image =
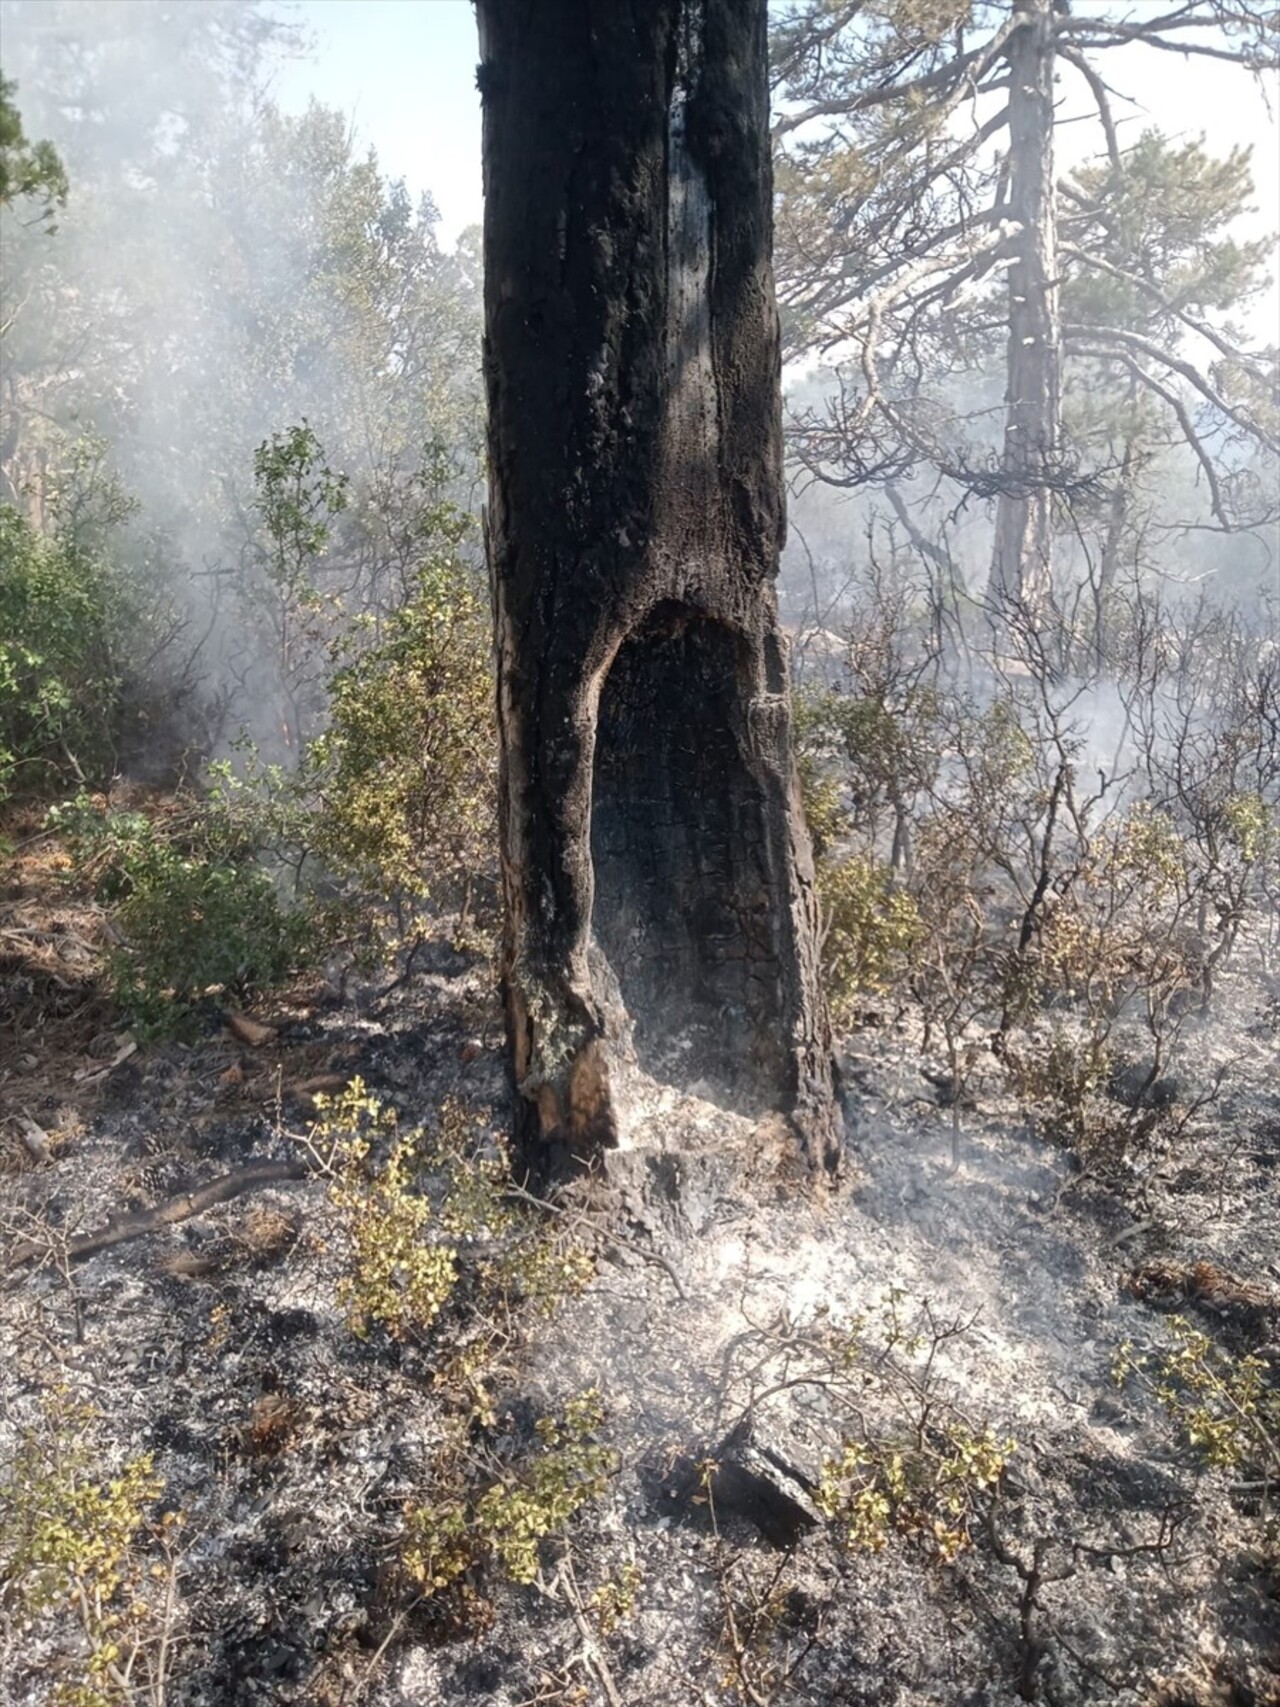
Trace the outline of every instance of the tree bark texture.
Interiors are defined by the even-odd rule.
[[[1008,41],[1010,150],[1009,197],[1011,216],[1021,227],[1018,255],[1008,274],[1008,344],[1005,430],[990,587],[992,604],[1000,615],[1019,607],[1031,615],[1046,603],[1050,590],[1052,562],[1052,478],[1057,466],[1060,435],[1060,327],[1053,132],[1054,37],[1052,0],[1014,0],[1014,13],[1022,22]]]
[[[505,896],[504,994],[526,1143],[583,1158],[618,1142],[626,1122],[618,1087],[625,1060],[668,1082],[708,1081],[728,1107],[789,1112],[815,1164],[832,1166],[840,1138],[828,1026],[818,984],[818,929],[812,865],[791,752],[789,691],[774,585],[783,533],[778,330],[772,275],[765,0],[478,0],[484,116],[486,352],[490,469],[488,545],[498,667],[501,847]]]

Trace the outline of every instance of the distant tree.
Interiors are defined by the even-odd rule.
[[[20,199],[31,198],[43,203],[40,217],[48,231],[54,230],[55,209],[65,205],[69,189],[66,173],[56,150],[48,140],[32,143],[25,136],[20,113],[13,99],[18,86],[0,76],[0,206],[11,207]]]
[[[220,258],[211,161],[220,160],[223,186],[234,181],[269,54],[290,36],[232,0],[195,0],[183,7],[138,0],[128,6],[84,6],[65,0],[0,0],[6,67],[20,78],[26,124],[53,139],[78,189],[55,246],[38,242],[11,210],[0,209],[0,322],[8,327],[0,393],[0,489],[39,521],[43,489],[64,452],[58,442],[87,429],[104,437],[134,490],[144,485],[128,452],[146,436],[154,403],[177,404],[184,391],[173,369],[207,345],[197,325]],[[152,468],[177,465],[183,435],[168,432]],[[224,390],[230,376],[224,364],[212,362],[219,382],[209,396]],[[183,498],[189,513],[193,495],[189,481]]]
[[[1077,16],[1060,0],[803,0],[780,20],[775,33],[776,141],[781,152],[780,271],[791,351],[854,346],[858,372],[833,421],[812,423],[819,451],[843,437],[852,474],[877,479],[928,461],[966,488],[997,500],[990,590],[997,603],[1043,600],[1050,580],[1054,495],[1088,489],[1087,471],[1073,466],[1062,438],[1062,359],[1104,328],[1063,323],[1063,280],[1091,262],[1082,229],[1123,199],[1126,167],[1143,164],[1121,150],[1107,85],[1095,62],[1097,53],[1134,45],[1224,60],[1252,72],[1280,64],[1280,16],[1262,0],[1186,0],[1167,9],[1112,6]],[[1188,388],[1226,422],[1266,444],[1273,439],[1263,411],[1247,400],[1267,365],[1209,317],[1217,376],[1197,353],[1109,325],[1106,347],[1131,358],[1130,377],[1172,407]],[[1002,447],[992,460],[976,455],[937,403],[939,381],[989,356],[996,317],[992,280],[1003,282],[1005,404]],[[1054,161],[1055,79],[1061,72],[1079,77],[1096,111],[1106,172],[1081,186],[1058,182]],[[1185,409],[1193,451],[1213,437]],[[1164,288],[1148,279],[1149,301]]]
[[[1235,149],[1223,160],[1208,155],[1202,140],[1176,144],[1150,130],[1118,158],[1078,170],[1064,185],[1061,253],[1065,440],[1083,463],[1106,471],[1098,496],[1082,498],[1074,510],[1076,527],[1096,521],[1098,537],[1089,567],[1096,653],[1101,662],[1110,604],[1120,571],[1152,533],[1163,539],[1186,518],[1170,501],[1169,455],[1189,452],[1211,523],[1226,531],[1268,523],[1280,508],[1280,493],[1258,464],[1280,437],[1274,356],[1250,353],[1233,327],[1234,317],[1265,287],[1272,244],[1266,239],[1244,244],[1230,233],[1253,195],[1248,151]]]

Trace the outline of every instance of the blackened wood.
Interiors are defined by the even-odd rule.
[[[764,0],[618,0],[478,0],[484,116],[486,353],[490,465],[488,548],[494,604],[501,746],[500,807],[506,924],[503,977],[514,1066],[531,1148],[585,1157],[619,1140],[618,1063],[630,1048],[658,1078],[700,1078],[735,1107],[789,1111],[816,1166],[833,1166],[839,1135],[827,1021],[817,982],[817,916],[812,866],[790,749],[790,700],[774,587],[783,530],[778,331],[771,267],[771,196]]]

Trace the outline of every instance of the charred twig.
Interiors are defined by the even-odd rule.
[[[104,1227],[69,1241],[65,1248],[65,1262],[76,1262],[159,1229],[188,1219],[213,1206],[267,1185],[306,1178],[314,1171],[308,1162],[297,1160],[266,1160],[248,1164],[193,1191],[170,1198],[149,1209],[110,1219]],[[50,1242],[33,1238],[17,1246],[7,1257],[3,1266],[8,1272],[50,1253]]]
[[[995,1497],[987,1512],[988,1537],[995,1557],[1015,1572],[1022,1584],[1018,1605],[1019,1634],[1021,1661],[1017,1692],[1020,1699],[1033,1703],[1037,1696],[1036,1673],[1049,1646],[1040,1626],[1044,1611],[1039,1596],[1046,1582],[1065,1580],[1076,1573],[1073,1565],[1052,1573],[1047,1571],[1045,1562],[1050,1544],[1048,1537],[1037,1537],[1033,1544],[1030,1562],[1025,1561],[1000,1535],[997,1519],[999,1494]]]

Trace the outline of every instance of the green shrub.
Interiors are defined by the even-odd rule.
[[[1006,1052],[1011,1085],[1035,1117],[1043,1136],[1070,1149],[1085,1162],[1122,1159],[1126,1148],[1122,1141],[1126,1119],[1106,1093],[1113,1062],[1105,1038],[1052,1029],[1046,1036],[1028,1036]]]
[[[0,504],[0,803],[13,792],[40,793],[70,778],[98,778],[111,766],[122,678],[120,642],[131,617],[117,578],[103,555],[35,532],[12,506]]]
[[[344,1252],[337,1294],[352,1331],[361,1339],[380,1326],[395,1340],[430,1327],[453,1292],[459,1275],[454,1245],[431,1237],[434,1214],[431,1200],[416,1189],[422,1156],[422,1133],[395,1134],[394,1114],[367,1093],[358,1077],[334,1100],[321,1099],[321,1114],[309,1140],[324,1160],[331,1177],[329,1196],[337,1215]],[[374,1167],[370,1155],[378,1138],[390,1139],[389,1153]]]
[[[430,1500],[406,1506],[400,1566],[424,1599],[439,1595],[475,1567],[494,1565],[512,1582],[534,1581],[542,1540],[560,1531],[579,1507],[602,1491],[616,1458],[594,1438],[604,1420],[600,1395],[590,1389],[535,1425],[539,1444],[516,1462],[481,1459],[477,1444],[499,1423],[490,1389],[500,1358],[509,1359],[522,1305],[546,1314],[590,1279],[595,1263],[560,1220],[539,1215],[513,1191],[507,1160],[493,1151],[485,1118],[456,1099],[446,1099],[429,1126],[399,1131],[395,1116],[355,1077],[336,1098],[317,1097],[319,1116],[306,1137],[307,1147],[329,1186],[338,1299],[356,1336],[430,1345],[435,1357],[435,1386],[448,1400],[449,1429],[434,1466]]]
[[[972,1525],[983,1499],[1000,1482],[1015,1442],[996,1437],[988,1427],[975,1431],[959,1420],[949,1420],[929,1430],[895,1440],[848,1439],[838,1458],[825,1461],[816,1502],[824,1515],[837,1521],[842,1542],[853,1552],[881,1552],[895,1533],[919,1542],[942,1563],[950,1563],[969,1545]]]
[[[850,832],[851,822],[842,800],[843,789],[837,764],[843,744],[839,715],[842,699],[835,692],[800,688],[793,700],[793,738],[804,809],[815,856],[819,861]]]
[[[445,1098],[431,1127],[397,1131],[395,1116],[355,1078],[337,1098],[317,1097],[320,1113],[307,1142],[329,1179],[341,1264],[338,1295],[353,1333],[367,1339],[377,1327],[395,1341],[428,1334],[463,1278],[489,1327],[471,1342],[471,1351],[481,1350],[521,1304],[550,1315],[565,1298],[581,1290],[594,1272],[593,1258],[555,1221],[547,1222],[509,1200],[510,1170],[505,1157],[490,1153],[483,1117],[454,1098]],[[477,1397],[476,1366],[465,1361],[445,1373]]]
[[[423,899],[439,880],[458,880],[482,862],[494,819],[496,749],[487,615],[458,552],[469,523],[454,507],[442,503],[435,512],[427,555],[413,576],[405,603],[385,620],[380,637],[370,646],[359,628],[347,647],[348,658],[329,681],[329,727],[311,746],[304,781],[318,798],[314,832],[315,849],[330,868],[385,898]]]
[[[536,1580],[541,1541],[561,1531],[580,1507],[603,1492],[616,1465],[616,1455],[593,1438],[605,1420],[601,1395],[592,1388],[569,1400],[563,1412],[537,1421],[538,1449],[523,1462],[505,1468],[481,1491],[461,1485],[459,1467],[450,1460],[443,1483],[429,1503],[409,1505],[402,1550],[402,1566],[426,1599],[442,1591],[472,1567],[493,1561],[512,1582],[527,1584]]]
[[[167,1554],[172,1567],[171,1540],[181,1518],[172,1512],[153,1525],[148,1515],[164,1489],[149,1454],[133,1457],[114,1476],[104,1475],[100,1418],[94,1408],[56,1389],[46,1397],[38,1424],[22,1431],[0,1486],[0,1578],[20,1615],[44,1635],[52,1621],[69,1615],[80,1627],[83,1639],[78,1663],[41,1698],[60,1707],[124,1707],[143,1696],[147,1682],[157,1686],[152,1700],[163,1696],[163,1661],[153,1652],[165,1617],[162,1583],[169,1573],[159,1559]]]
[[[1174,1315],[1166,1321],[1167,1342],[1142,1354],[1126,1341],[1117,1351],[1112,1368],[1118,1386],[1134,1381],[1152,1394],[1194,1448],[1213,1466],[1260,1477],[1264,1488],[1280,1481],[1280,1393],[1269,1380],[1266,1360],[1225,1349],[1182,1317]]]
[[[194,799],[164,818],[101,809],[84,794],[50,812],[49,823],[62,833],[82,874],[90,880],[99,899],[115,903],[112,943],[106,957],[106,982],[127,1023],[142,1037],[177,1033],[189,1026],[194,1006],[205,994],[230,992],[241,996],[251,988],[279,982],[301,959],[310,929],[304,908],[284,908],[271,875],[256,859],[257,849],[215,812]]]
[[[191,710],[195,654],[184,651],[183,623],[174,605],[172,575],[158,537],[143,538],[131,526],[140,508],[112,471],[106,443],[91,434],[72,439],[51,430],[39,487],[44,531],[34,528],[13,505],[0,504],[0,805],[9,794],[45,796],[67,788],[108,782],[122,753],[142,741],[152,750],[157,732],[172,731]]]
[[[801,690],[795,700],[795,739],[807,814],[817,853],[821,853],[854,829],[874,844],[883,820],[904,827],[916,797],[931,785],[936,773],[940,704],[933,690],[917,682],[879,683],[873,691],[851,693],[833,689]]]
[[[841,860],[824,861],[819,868],[818,886],[824,914],[823,969],[833,1019],[839,1024],[849,1020],[860,992],[887,988],[905,967],[908,956],[919,935],[919,913],[913,898],[895,885],[889,866],[868,856],[855,854]]]

